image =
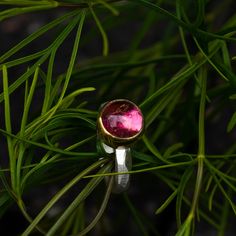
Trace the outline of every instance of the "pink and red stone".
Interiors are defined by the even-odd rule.
[[[108,103],[103,109],[101,116],[102,122],[104,127],[110,134],[119,138],[130,138],[141,132],[143,127],[143,118],[142,114],[140,110],[137,106],[130,102],[126,100],[115,100],[115,101]]]

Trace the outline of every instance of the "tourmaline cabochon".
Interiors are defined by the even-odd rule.
[[[132,138],[137,136],[142,132],[144,124],[143,117],[143,116],[140,109],[133,103],[128,100],[122,99],[118,99],[107,103],[102,109],[100,113],[100,122],[102,122],[103,129],[104,129],[106,133],[110,134],[113,138],[117,138],[121,140],[124,139],[132,139]]]

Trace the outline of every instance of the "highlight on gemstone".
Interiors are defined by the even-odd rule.
[[[131,102],[127,100],[115,100],[106,104],[102,111],[101,115],[102,123],[104,127],[110,134],[119,138],[130,138],[136,135],[142,131],[143,125],[143,118],[142,114],[140,110],[136,105]]]

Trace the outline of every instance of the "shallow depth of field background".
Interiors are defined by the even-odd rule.
[[[110,3],[120,14],[115,15],[101,3],[93,7],[106,33],[109,44],[109,53],[103,56],[104,41],[91,13],[87,11],[74,68],[66,93],[67,96],[79,88],[94,87],[95,91],[80,94],[65,110],[69,112],[53,131],[69,127],[72,131],[57,139],[49,132],[48,136],[53,145],[63,150],[68,146],[94,135],[92,139],[74,151],[80,153],[95,153],[95,156],[81,159],[72,156],[60,154],[57,161],[37,171],[22,194],[27,212],[34,218],[51,198],[69,181],[81,171],[99,159],[96,147],[96,128],[87,128],[84,120],[70,117],[69,111],[82,108],[91,112],[85,113],[81,112],[81,116],[90,119],[95,125],[97,112],[101,104],[114,98],[127,98],[140,105],[145,115],[147,126],[144,139],[139,140],[133,147],[133,157],[134,171],[167,164],[160,157],[178,166],[132,174],[130,188],[126,193],[118,195],[111,194],[105,213],[97,225],[88,235],[174,235],[181,228],[176,219],[176,215],[180,212],[178,202],[182,198],[181,213],[182,225],[188,215],[194,193],[198,164],[194,162],[186,166],[177,164],[197,158],[199,143],[199,108],[201,93],[201,74],[206,73],[207,87],[204,119],[205,125],[205,154],[211,164],[216,170],[204,164],[201,192],[198,200],[199,206],[194,219],[193,235],[207,235],[230,236],[235,234],[235,181],[236,119],[232,117],[235,111],[236,78],[235,73],[236,58],[235,17],[236,2],[230,0],[220,1],[200,1],[204,6],[203,16],[197,10],[198,4],[194,1],[165,1],[147,1],[161,7],[182,20],[189,28],[180,27],[171,17],[155,8],[141,3],[146,1],[116,1]],[[0,23],[0,57],[15,45],[47,23],[79,7],[67,5],[51,9],[22,14],[4,19]],[[4,199],[0,197],[0,234],[6,236],[20,235],[29,225],[16,203],[11,200],[5,204]],[[75,235],[94,218],[99,209],[106,190],[106,184],[103,180],[82,204],[74,212],[71,220],[78,230],[65,235]],[[0,62],[0,66],[16,59],[21,58],[44,49],[61,33],[69,21],[65,21],[27,45],[9,58]],[[52,86],[60,77],[65,77],[73,46],[76,32],[76,27],[64,41],[58,50],[54,62],[52,78]],[[88,180],[84,179],[73,187],[47,214],[40,224],[47,231],[85,186]],[[49,58],[40,65],[41,70],[32,102],[28,118],[29,123],[40,117],[45,93],[45,81]],[[24,106],[25,86],[23,82],[10,96],[12,134],[19,134]],[[10,186],[9,164],[6,134],[0,131],[0,169]],[[8,67],[9,86],[13,83],[34,64],[35,60]],[[30,144],[25,153],[25,161],[32,153],[33,157],[31,164],[37,164],[48,150]],[[148,101],[150,97],[160,91],[179,73],[182,80]],[[177,188],[176,195],[159,215],[154,213]],[[0,105],[0,128],[5,131],[4,104],[3,100]],[[190,71],[187,76],[181,74],[191,64],[199,65],[198,69]],[[177,2],[181,2],[181,19],[176,12]],[[34,142],[48,144],[46,138],[42,136]],[[0,182],[0,194],[6,192],[6,186]],[[186,182],[183,177],[189,167],[191,171]],[[219,46],[212,56],[211,47],[215,43]],[[0,6],[2,11],[14,6],[1,5],[0,0]],[[0,92],[3,92],[2,73],[1,75]],[[35,230],[31,235],[42,235]],[[31,85],[33,75],[27,79]],[[58,90],[59,97],[63,85]],[[63,114],[62,108],[57,114]],[[69,224],[69,217],[64,225]]]

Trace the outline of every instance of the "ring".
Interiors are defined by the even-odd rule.
[[[131,170],[132,166],[132,162],[130,145],[136,141],[142,134],[144,130],[144,121],[142,113],[138,106],[132,102],[128,100],[124,99],[118,99],[105,103],[100,109],[97,124],[98,139],[99,147],[106,155],[115,157],[115,172],[120,173],[127,172]],[[118,193],[126,190],[129,186],[130,178],[129,174],[120,174],[115,176],[114,181],[114,186],[113,191]]]

